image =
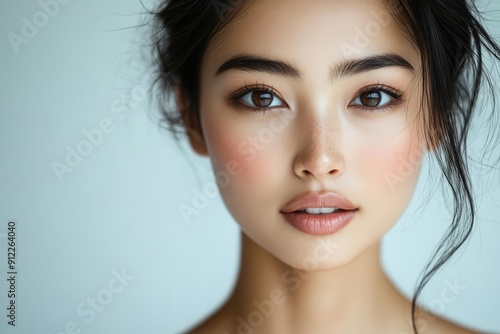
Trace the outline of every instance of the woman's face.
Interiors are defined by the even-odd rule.
[[[204,141],[196,148],[200,152],[206,149],[217,177],[221,194],[228,209],[246,235],[270,253],[285,263],[300,269],[322,269],[338,267],[351,261],[379,240],[386,231],[397,222],[409,203],[417,182],[420,163],[426,148],[419,110],[421,96],[419,55],[388,11],[384,1],[257,0],[245,3],[247,7],[218,34],[206,52],[202,61],[200,115]],[[292,199],[306,192],[333,192],[349,200],[358,210],[349,223],[334,233],[321,234],[307,233],[289,224],[280,210]],[[267,60],[256,63],[240,61],[221,67],[226,61],[237,56],[252,56]],[[326,241],[331,247],[322,251],[318,250]],[[268,66],[271,60],[287,63]],[[311,267],[311,257],[316,258],[315,268]]]

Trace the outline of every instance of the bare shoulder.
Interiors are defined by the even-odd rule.
[[[232,328],[231,316],[229,308],[223,306],[215,311],[210,315],[192,327],[184,333],[189,334],[225,334],[231,332]]]
[[[227,322],[223,319],[215,317],[211,317],[203,321],[185,332],[187,334],[222,334],[229,333],[230,329]]]
[[[435,315],[427,312],[424,312],[417,325],[419,330],[419,333],[424,334],[480,334],[481,332],[476,331],[472,329],[462,326],[452,321]]]

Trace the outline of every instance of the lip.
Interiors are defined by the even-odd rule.
[[[339,195],[329,192],[317,193],[311,192],[307,192],[297,196],[285,205],[280,211],[284,213],[289,213],[307,208],[314,208],[335,207],[344,210],[356,210],[357,208],[350,201],[343,197]]]
[[[320,193],[307,192],[296,197],[289,202],[280,210],[289,224],[303,232],[314,235],[322,235],[335,233],[347,225],[358,212],[358,208],[353,205],[349,200],[339,195],[330,192]],[[297,212],[306,208],[323,208],[326,207],[335,207],[343,210],[327,214],[309,214],[305,212]]]

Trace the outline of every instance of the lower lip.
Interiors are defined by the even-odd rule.
[[[356,214],[358,210],[356,209],[330,213],[331,214],[313,214],[293,212],[287,213],[283,213],[287,221],[293,226],[303,232],[314,235],[322,235],[335,233],[347,225]]]

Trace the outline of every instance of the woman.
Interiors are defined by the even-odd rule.
[[[156,22],[153,38],[159,71],[158,80],[161,99],[175,92],[177,107],[169,109],[165,102],[163,113],[172,130],[185,129],[193,150],[210,158],[223,201],[243,232],[240,274],[230,298],[211,316],[188,332],[197,333],[470,333],[470,331],[417,307],[416,300],[428,280],[463,243],[470,234],[474,221],[474,206],[464,147],[479,88],[484,79],[482,53],[485,48],[498,59],[500,50],[476,18],[477,12],[474,5],[464,0],[432,1],[395,0],[315,1],[287,0],[191,1],[173,0],[162,3],[155,15]],[[406,300],[386,276],[380,265],[380,239],[403,214],[415,189],[422,160],[427,152],[436,157],[454,195],[455,213],[449,229],[436,253],[427,266],[411,301]]]

